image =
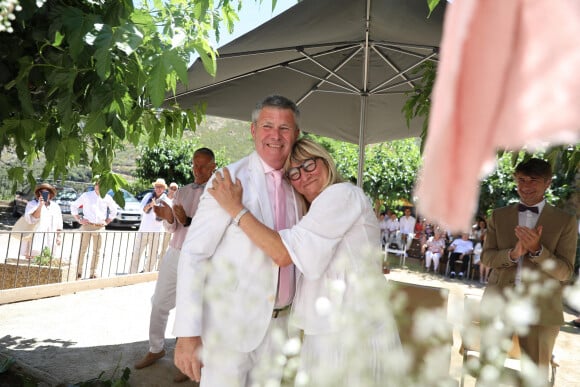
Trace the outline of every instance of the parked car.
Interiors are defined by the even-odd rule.
[[[140,202],[137,198],[127,191],[121,188],[125,201],[125,205],[122,209],[119,205],[117,211],[117,215],[107,227],[108,228],[138,228],[140,225],[142,213],[140,206]],[[110,190],[106,193],[111,196],[114,196],[114,192]]]
[[[74,227],[79,227],[79,225],[71,215],[70,210],[70,202],[74,201],[79,196],[76,190],[71,187],[60,187],[56,187],[57,193],[53,200],[60,206],[63,217],[63,222],[65,226]],[[34,199],[34,191],[29,187],[26,189],[16,193],[12,211],[14,217],[18,217],[22,216],[29,201]]]

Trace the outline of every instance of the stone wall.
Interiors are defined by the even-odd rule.
[[[7,289],[55,283],[66,282],[74,279],[74,270],[70,269],[69,265],[64,265],[60,267],[53,267],[34,265],[21,260],[20,263],[12,262],[0,263],[0,289]]]

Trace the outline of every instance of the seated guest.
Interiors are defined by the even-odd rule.
[[[434,266],[434,272],[438,272],[437,271],[439,264],[440,258],[444,252],[445,246],[445,241],[442,237],[442,234],[438,229],[433,236],[429,238],[425,244],[423,245],[426,250],[424,254],[425,254],[425,265],[426,271],[429,271],[432,261]]]
[[[407,249],[409,248],[412,242],[413,236],[415,230],[416,218],[411,215],[411,207],[404,207],[404,214],[399,220],[399,227],[401,234],[402,241],[405,243]]]
[[[397,237],[397,233],[399,230],[399,222],[397,216],[394,212],[390,211],[386,214],[390,217],[389,218],[386,222],[386,226],[387,244],[396,243]],[[396,247],[400,249],[400,246]]]
[[[388,219],[385,212],[381,212],[379,216],[380,237],[380,240],[382,249],[384,249],[386,244],[387,239],[386,232],[386,223]]]
[[[461,238],[458,238],[453,241],[449,247],[448,250],[452,252],[450,256],[450,277],[454,279],[456,275],[455,268],[455,264],[458,259],[462,261],[462,266],[461,270],[459,274],[459,278],[462,279],[467,269],[471,253],[472,253],[474,248],[473,243],[469,238],[469,233],[461,233]]]

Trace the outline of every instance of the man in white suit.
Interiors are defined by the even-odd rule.
[[[283,343],[288,334],[287,319],[295,288],[295,273],[292,265],[288,271],[282,271],[236,226],[244,211],[232,219],[206,191],[201,198],[199,206],[183,245],[178,267],[177,300],[174,333],[179,339],[175,351],[175,365],[192,379],[201,382],[201,387],[248,386],[259,381],[281,380],[282,372],[281,365],[276,361]],[[251,132],[256,151],[228,167],[233,179],[239,179],[244,187],[243,205],[268,226],[274,228],[282,216],[283,229],[294,225],[301,214],[292,189],[284,178],[281,186],[274,187],[275,175],[279,176],[294,143],[299,135],[299,111],[293,102],[282,96],[270,96],[258,104],[252,114]],[[280,216],[279,208],[285,209]]]

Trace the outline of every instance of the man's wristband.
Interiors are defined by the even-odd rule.
[[[511,258],[511,253],[513,249],[509,249],[511,250],[508,250],[508,259],[513,263],[518,263],[520,259],[520,257],[516,258],[515,260]]]
[[[232,220],[232,223],[237,226],[239,227],[239,223],[242,217],[249,211],[248,209],[244,207]]]

